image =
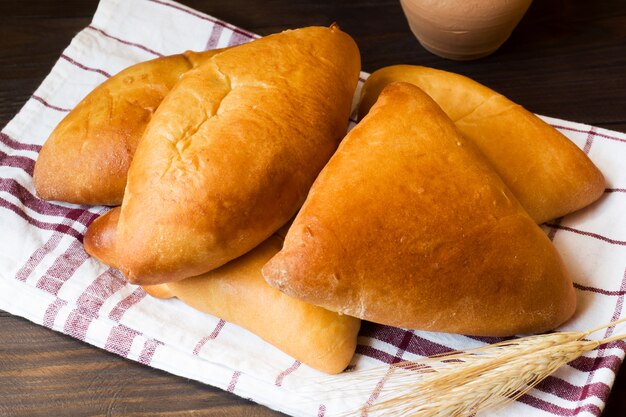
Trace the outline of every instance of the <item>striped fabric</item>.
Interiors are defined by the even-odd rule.
[[[0,135],[0,308],[134,361],[215,386],[289,414],[303,416],[330,416],[374,402],[384,381],[384,370],[380,380],[373,380],[368,392],[353,396],[337,395],[354,383],[350,371],[329,383],[319,384],[321,375],[242,329],[216,318],[195,311],[176,300],[157,300],[148,296],[138,287],[128,284],[116,270],[109,269],[85,254],[81,241],[87,225],[107,209],[100,207],[86,207],[42,201],[33,193],[32,172],[39,149],[53,128],[93,87],[130,64],[162,55],[234,45],[254,39],[255,35],[169,0],[102,0],[92,24],[79,33],[60,57],[48,77]],[[623,316],[626,291],[626,183],[626,135],[577,123],[545,118],[582,148],[603,171],[609,186],[598,204],[543,226],[563,256],[576,282],[580,308],[575,318],[564,329],[585,329]],[[625,342],[615,342],[593,351],[566,366],[510,406],[489,415],[508,416],[599,416],[626,349]],[[480,346],[495,339],[412,331],[364,323],[350,370],[365,369],[447,351]],[[626,330],[610,328],[598,337]]]

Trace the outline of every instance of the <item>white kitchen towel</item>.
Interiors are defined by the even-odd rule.
[[[91,24],[75,37],[39,88],[0,135],[0,308],[9,312],[143,364],[210,384],[286,413],[299,416],[331,416],[362,407],[377,396],[380,380],[372,380],[370,390],[357,395],[340,394],[354,384],[354,373],[346,372],[324,385],[311,384],[322,376],[241,328],[193,310],[177,300],[157,300],[146,295],[141,288],[127,283],[117,271],[106,267],[83,252],[82,237],[88,224],[107,209],[41,201],[35,194],[32,179],[33,166],[41,146],[57,123],[94,87],[123,68],[140,61],[189,50],[214,49],[254,40],[255,35],[169,0],[102,0]],[[581,147],[605,174],[608,189],[595,205],[544,226],[574,276],[579,304],[577,315],[563,329],[586,329],[626,316],[623,305],[626,292],[626,181],[626,135],[569,121],[545,119]],[[489,416],[599,416],[626,349],[626,342],[615,342],[595,350],[567,365],[515,402]],[[378,367],[433,354],[479,346],[494,339],[405,330],[364,322],[350,371]],[[625,329],[610,328],[597,337],[610,335]]]

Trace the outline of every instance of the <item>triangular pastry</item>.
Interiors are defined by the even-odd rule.
[[[426,67],[406,65],[394,65],[375,71],[366,81],[362,91],[359,113],[361,118],[368,112],[385,86],[394,81],[400,81],[414,84],[430,95],[454,122],[459,131],[477,146],[532,218],[538,223],[557,218],[591,204],[603,194],[605,187],[603,175],[582,150],[566,137],[535,115],[505,97],[475,81],[461,75]]]
[[[432,99],[414,85],[394,83],[387,86],[370,112],[345,138],[335,154],[318,177],[287,235],[283,249],[262,269],[267,281],[287,294],[334,311],[393,326],[434,331],[496,336],[545,331],[561,324],[574,313],[576,301],[573,285],[555,248],[472,144],[459,134],[452,122]]]

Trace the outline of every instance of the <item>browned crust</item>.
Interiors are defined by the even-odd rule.
[[[603,175],[582,150],[558,131],[527,110],[492,90],[466,77],[457,74],[425,67],[406,65],[396,65],[383,68],[373,73],[366,82],[362,92],[359,112],[362,118],[368,112],[385,86],[391,82],[402,81],[416,85],[430,95],[454,122],[463,135],[477,146],[533,219],[538,223],[560,217],[584,207],[596,201],[604,192],[605,182]]]
[[[173,283],[143,286],[147,293],[157,298],[177,297],[190,306],[206,313],[211,314],[247,329],[298,360],[316,369],[329,373],[340,373],[349,363],[355,351],[360,319],[338,314],[290,297],[269,286],[261,275],[261,268],[282,246],[282,237],[274,235],[247,254],[215,270],[205,274]],[[91,224],[84,240],[86,250],[93,256],[115,266],[115,237],[119,208],[115,208]]]
[[[573,285],[554,247],[471,143],[460,135],[451,121],[430,98],[415,86],[403,82],[388,85],[368,115],[350,132],[314,184],[305,203],[288,232],[283,249],[262,270],[270,284],[292,296],[329,309],[376,322],[401,327],[433,331],[497,336],[544,331],[558,326],[574,313],[576,301]]]
[[[197,275],[218,267],[255,247],[290,219],[302,203],[315,177],[333,153],[346,130],[353,94],[359,76],[360,62],[357,46],[350,37],[336,28],[311,27],[276,34],[224,51],[187,73],[162,103],[147,128],[129,172],[118,231],[118,259],[120,268],[131,282],[146,285],[173,281]]]
[[[178,81],[181,75],[220,51],[207,51],[201,53],[187,52],[183,54],[159,58],[134,65],[109,78],[91,92],[58,124],[42,147],[35,165],[33,179],[38,196],[44,199],[91,205],[120,205],[122,201],[128,170],[138,143],[149,121],[165,96]]]

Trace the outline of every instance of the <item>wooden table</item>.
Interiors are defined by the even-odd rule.
[[[249,0],[185,0],[187,5],[262,35],[300,26],[327,25],[335,21],[355,38],[360,47],[365,72],[395,63],[415,63],[462,73],[488,85],[534,112],[626,132],[626,3],[622,0],[589,1],[585,0],[544,0],[535,2],[508,42],[495,54],[482,60],[467,62],[446,61],[430,54],[420,47],[408,29],[397,0],[310,1],[296,0],[275,0],[264,2]],[[0,311],[0,416],[181,416],[185,415],[244,416],[267,416],[279,414],[228,393],[134,363]],[[96,0],[0,0],[0,126],[4,126],[20,108],[43,79],[76,32],[88,25],[97,5]],[[619,373],[603,417],[626,416],[626,372]]]

